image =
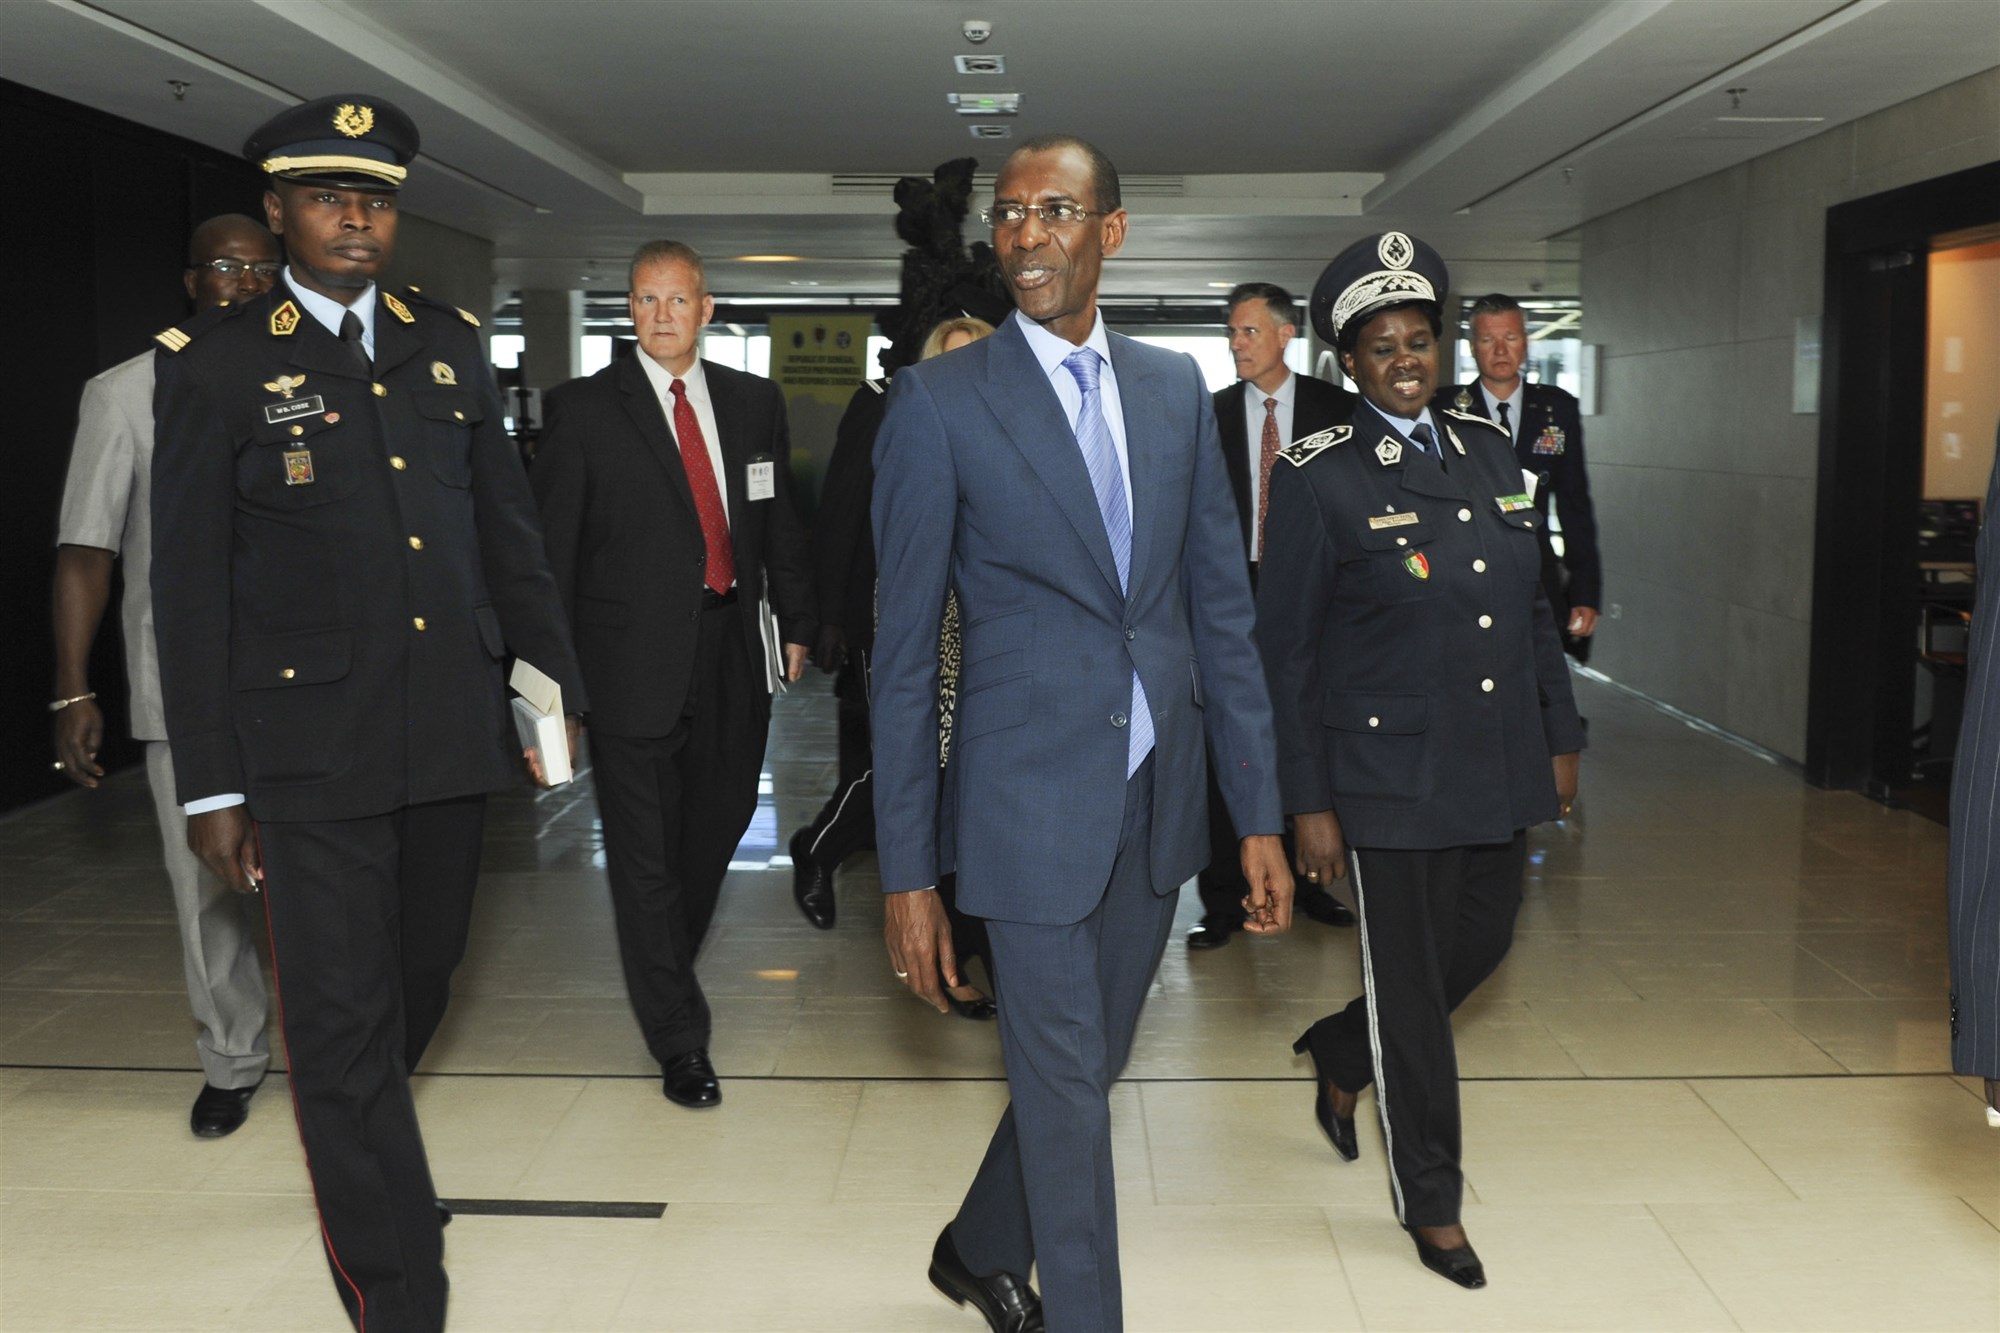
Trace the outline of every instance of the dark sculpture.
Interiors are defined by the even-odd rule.
[[[899,306],[881,313],[877,323],[894,344],[880,356],[884,372],[890,373],[916,361],[925,337],[937,323],[964,313],[997,325],[1012,309],[992,246],[981,240],[966,247],[960,232],[969,209],[977,160],[969,157],[942,163],[930,179],[911,175],[899,179],[893,194],[899,209],[896,234],[909,245],[902,258]]]

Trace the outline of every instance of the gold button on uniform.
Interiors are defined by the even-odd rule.
[[[280,674],[283,679],[289,680],[294,678],[296,674],[295,669],[288,667],[281,669]]]
[[[409,545],[412,549],[421,551],[424,547],[424,543],[420,537],[413,535],[408,538]]]
[[[459,410],[454,410],[453,415],[456,420],[463,421],[465,417],[464,413]]]
[[[1475,572],[1483,573],[1486,569],[1486,562],[1482,559],[1476,559],[1471,566]]]
[[[389,462],[393,469],[400,471],[406,469],[407,465],[406,461],[400,456],[391,456]]]
[[[413,621],[414,628],[419,632],[424,631],[427,627],[426,620],[422,617],[416,617]]]
[[[1483,629],[1490,629],[1493,623],[1491,615],[1481,615],[1478,620],[1479,626]]]
[[[1481,686],[1482,691],[1490,693],[1495,689],[1495,682],[1490,678],[1482,679]]]
[[[371,384],[371,390],[375,396],[381,397],[386,396],[388,391],[385,386],[379,383]]]
[[[290,429],[290,433],[294,436],[301,436],[305,433],[302,425],[293,425]]]

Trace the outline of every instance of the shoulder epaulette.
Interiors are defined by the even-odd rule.
[[[1279,452],[1279,456],[1295,466],[1302,466],[1316,455],[1349,439],[1352,434],[1351,426],[1343,425],[1324,430],[1299,440]]]
[[[1494,431],[1504,433],[1501,427],[1495,422],[1485,416],[1476,413],[1461,411],[1449,408],[1443,409],[1445,415],[1483,426]]]
[[[203,334],[224,320],[235,316],[247,308],[247,304],[224,303],[190,315],[185,320],[154,335],[154,341],[170,353],[178,353]]]
[[[888,380],[884,379],[868,379],[863,382],[878,395],[886,394]]]
[[[474,328],[481,327],[481,321],[471,313],[459,307],[424,293],[419,286],[409,285],[403,289],[405,294],[413,303],[428,306],[457,316]]]

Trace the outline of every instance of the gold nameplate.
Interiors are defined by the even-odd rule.
[[[383,300],[388,309],[403,323],[410,324],[415,322],[415,318],[406,306],[396,296],[383,292]]]
[[[286,485],[291,486],[312,484],[315,480],[310,450],[284,451],[283,456],[286,473]]]
[[[302,319],[302,314],[294,302],[287,300],[271,312],[269,320],[269,331],[274,336],[289,336],[293,334]]]
[[[1413,512],[1403,512],[1380,516],[1372,516],[1369,520],[1369,527],[1373,530],[1387,529],[1416,524],[1420,522],[1419,516]]]
[[[432,363],[430,368],[435,383],[441,385],[456,385],[455,371],[448,364],[438,361]]]

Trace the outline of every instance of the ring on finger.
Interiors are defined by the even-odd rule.
[[[66,770],[66,762],[58,760],[53,763],[52,767],[54,771],[61,772]]]
[[[894,974],[898,980],[907,980],[908,976],[907,972],[895,969]]]

